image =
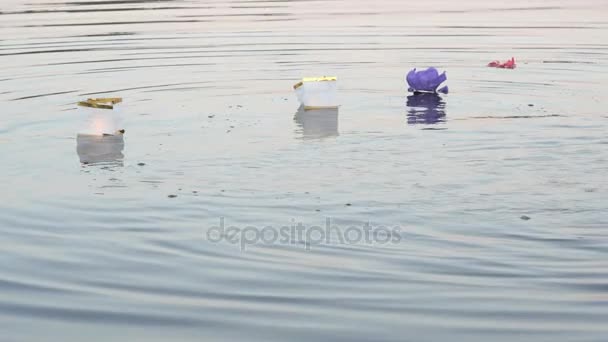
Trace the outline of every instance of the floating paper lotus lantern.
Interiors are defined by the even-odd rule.
[[[293,86],[300,104],[301,103],[305,110],[338,108],[337,91],[337,77],[310,77],[304,78]]]
[[[447,79],[446,73],[444,72],[440,74],[436,68],[431,67],[427,69],[418,71],[416,68],[412,69],[406,76],[406,81],[409,87],[408,91],[415,93],[448,93],[448,89],[447,85],[440,88],[440,87]]]
[[[123,136],[124,130],[121,126],[121,113],[118,104],[122,102],[122,98],[97,98],[79,102],[78,109],[86,119],[84,126],[77,135],[77,152],[81,163],[93,165],[98,163],[122,165],[124,142]]]
[[[86,116],[86,123],[79,133],[79,134],[90,135],[111,135],[125,133],[121,126],[122,117],[121,116],[120,106],[118,104],[122,102],[122,98],[97,98],[79,102],[78,107],[83,116]]]

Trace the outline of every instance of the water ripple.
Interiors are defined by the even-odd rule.
[[[135,340],[392,341],[419,340],[514,341],[602,341],[608,333],[605,322],[608,311],[608,221],[605,93],[608,26],[605,3],[593,0],[505,4],[498,1],[418,2],[343,0],[202,1],[170,0],[7,0],[0,13],[1,100],[0,137],[3,200],[0,210],[0,328],[3,340]],[[76,135],[86,123],[86,113],[74,104],[86,97],[119,96],[125,134],[117,152],[84,156]],[[303,111],[292,94],[292,85],[304,76],[338,75],[340,111]],[[219,243],[208,237],[223,221],[227,227],[279,229],[296,225],[334,227],[322,241],[292,234],[284,241],[229,241],[225,230]],[[450,95],[413,97],[406,93],[405,71],[433,65],[448,71]],[[349,227],[362,228],[365,224],[395,228],[393,243],[345,242],[343,234]],[[486,68],[488,61],[514,56],[519,64],[513,71]]]

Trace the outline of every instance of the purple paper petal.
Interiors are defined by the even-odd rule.
[[[431,79],[433,79],[439,76],[439,73],[437,69],[433,67],[429,67],[428,69],[420,71],[420,74],[425,76],[424,77],[424,78]]]
[[[439,84],[436,85],[435,83],[438,77],[438,72],[435,68],[431,67],[426,70],[420,72],[420,90],[434,92],[438,85]]]
[[[412,69],[406,76],[406,80],[410,88],[408,91],[419,92],[437,92],[437,88],[444,82],[447,80],[447,76],[444,71],[441,75],[434,66],[427,69],[418,71],[416,69]]]
[[[429,81],[428,86],[428,87],[434,91],[444,82],[447,80],[447,76],[446,76],[445,72],[440,75]]]
[[[415,90],[419,87],[418,78],[417,73],[415,68],[414,68],[407,74],[406,79],[407,82],[410,87],[411,88]]]
[[[449,91],[448,86],[445,86],[441,88],[437,91],[440,93],[448,94]]]

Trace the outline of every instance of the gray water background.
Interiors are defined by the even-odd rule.
[[[417,341],[605,341],[608,334],[608,118],[606,97],[608,74],[608,3],[602,0],[484,1],[356,1],[218,1],[2,0],[0,12],[0,341],[334,340]],[[223,218],[233,226],[324,225],[327,218],[342,229],[366,223],[400,227],[400,243],[305,245],[302,241],[246,246],[208,241],[206,232]],[[74,103],[86,97],[123,96],[124,140],[106,145],[77,141],[76,135],[85,119]],[[342,107],[325,115],[301,113],[291,87],[301,76],[338,75]],[[403,76],[410,68],[432,66],[447,70],[451,94],[419,104],[408,101]],[[519,62],[515,71],[486,68],[488,61],[513,57]]]

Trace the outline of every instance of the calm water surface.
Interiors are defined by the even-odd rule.
[[[605,0],[481,1],[320,0],[316,1],[46,0],[3,0],[0,6],[0,191],[0,328],[2,341],[201,341],[255,340],[510,341],[605,341],[608,334],[608,99],[608,4]],[[223,218],[228,226],[323,225],[328,217],[338,228],[361,224],[400,226],[399,243],[307,245],[298,238],[291,243],[257,244],[242,251],[237,244],[209,242],[207,232]],[[75,138],[85,119],[75,104],[79,99],[122,95],[125,137],[104,145]],[[338,75],[342,107],[338,111],[319,113],[301,112],[290,87],[301,77],[313,75]],[[451,94],[442,97],[410,98],[402,78],[408,69],[432,65],[447,70]],[[488,61],[515,56],[520,64],[516,71],[485,68]]]

